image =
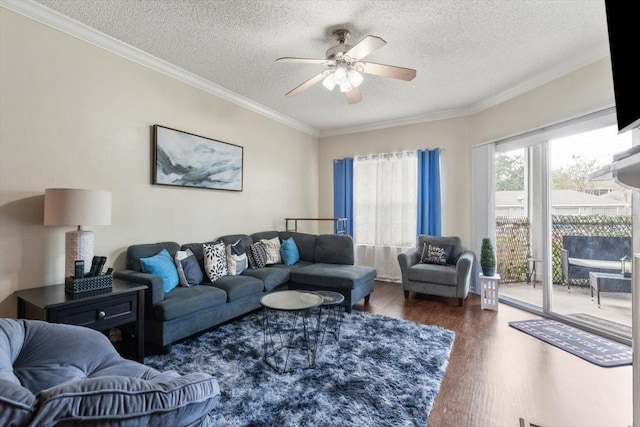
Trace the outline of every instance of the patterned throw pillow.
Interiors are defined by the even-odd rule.
[[[442,236],[420,235],[418,237],[418,254],[420,258],[425,245],[433,245],[445,248],[450,248],[447,264],[451,265],[455,265],[462,251],[462,244],[460,238],[456,236]]]
[[[449,256],[449,252],[451,251],[451,247],[444,247],[428,244],[424,244],[421,259],[421,263],[427,263],[445,265],[447,264],[447,260]]]
[[[227,276],[227,263],[225,245],[222,241],[219,243],[207,243],[203,244],[205,270],[209,278],[212,283],[222,277]]]
[[[240,240],[235,243],[226,246],[227,267],[229,275],[237,275],[241,274],[244,270],[248,268],[248,262],[247,258],[246,251]]]
[[[188,287],[200,284],[203,279],[203,274],[199,264],[194,254],[189,248],[184,251],[177,251],[175,257],[175,262],[180,282],[180,286]]]
[[[260,242],[264,244],[266,250],[267,258],[267,264],[275,264],[282,263],[282,257],[281,259],[280,249],[281,245],[278,237],[271,239],[262,239]]]
[[[260,242],[252,244],[247,252],[247,255],[250,268],[254,269],[261,268],[265,268],[267,261],[267,256],[265,246]]]

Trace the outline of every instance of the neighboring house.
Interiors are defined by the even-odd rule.
[[[630,202],[626,201],[623,193],[619,191],[613,191],[599,196],[585,193],[574,190],[551,190],[552,214],[559,215],[587,215],[598,214],[608,216],[631,215],[631,206]],[[495,195],[496,207],[496,216],[525,216],[525,191],[497,191]]]

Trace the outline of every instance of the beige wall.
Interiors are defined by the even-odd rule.
[[[459,235],[466,247],[471,247],[471,149],[474,145],[519,133],[611,106],[614,102],[612,79],[609,59],[605,58],[578,70],[496,106],[470,116],[366,132],[321,138],[319,146],[319,198],[320,216],[333,216],[332,160],[353,155],[440,147],[444,149],[441,159],[442,175],[442,235]]]
[[[473,129],[471,141],[473,145],[520,133],[615,105],[610,61],[607,57],[503,103],[470,117],[469,127]]]
[[[43,227],[43,193],[47,187],[71,187],[108,190],[113,193],[112,226],[88,227],[95,231],[95,253],[109,257],[108,266],[124,267],[124,252],[129,244],[173,240],[183,243],[205,241],[227,233],[245,233],[271,229],[283,229],[285,216],[315,216],[318,210],[317,139],[209,94],[4,9],[0,9],[0,316],[16,316],[15,290],[62,282],[64,274],[64,234],[70,227]],[[151,126],[155,123],[239,145],[244,146],[244,192],[235,192],[151,186]]]
[[[129,244],[165,240],[182,242],[208,240],[222,234],[284,228],[284,216],[333,217],[332,159],[363,154],[439,147],[445,149],[442,156],[443,234],[460,235],[465,245],[471,244],[471,147],[482,142],[511,135],[613,105],[613,91],[608,58],[472,116],[317,139],[20,16],[0,8],[0,316],[15,316],[14,290],[62,282],[65,227],[43,227],[43,189],[50,187],[70,187],[104,189],[113,192],[112,225],[92,228],[96,231],[96,253],[109,256],[108,266],[123,267],[123,254]],[[244,146],[244,192],[231,192],[151,186],[151,127],[155,123]]]

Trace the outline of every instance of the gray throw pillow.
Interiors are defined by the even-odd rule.
[[[200,284],[204,277],[203,273],[195,256],[191,249],[186,249],[185,251],[176,251],[175,259],[177,270],[180,281],[180,285],[184,287],[188,287]]]
[[[201,284],[204,278],[204,275],[201,268],[197,258],[193,255],[181,261],[181,262],[187,283],[191,286]]]

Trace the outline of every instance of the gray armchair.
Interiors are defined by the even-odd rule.
[[[221,397],[218,382],[207,373],[191,373],[180,375],[174,371],[159,372],[142,364],[120,357],[107,337],[95,330],[81,326],[47,323],[42,321],[0,318],[0,425],[13,427],[32,426],[96,426],[105,427],[148,426],[208,426],[213,422],[209,415]]]
[[[398,255],[398,260],[401,268],[402,282],[405,298],[409,298],[410,292],[447,297],[457,298],[459,306],[463,306],[471,285],[475,261],[474,252],[462,249],[460,237],[447,237],[418,235],[418,247]]]

